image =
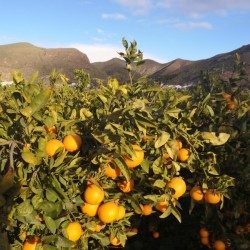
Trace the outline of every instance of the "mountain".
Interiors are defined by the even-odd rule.
[[[61,48],[49,49],[38,47],[28,43],[14,43],[16,44],[0,45],[0,70],[2,81],[11,81],[11,72],[16,69],[20,70],[27,80],[34,72],[39,71],[40,78],[44,81],[48,79],[53,69],[65,74],[70,80],[70,83],[74,81],[73,69],[82,69],[89,73],[91,77],[105,80],[109,77],[115,77],[122,83],[129,80],[127,72],[125,69],[125,60],[114,58],[105,62],[100,62],[90,63],[87,55],[74,48]],[[236,53],[240,55],[242,61],[248,65],[248,70],[250,74],[250,44],[227,53],[219,54],[207,59],[193,61],[181,59],[180,58],[166,63],[159,63],[153,60],[146,59],[144,64],[141,65],[134,74],[136,78],[146,75],[150,78],[161,82],[165,84],[185,84],[196,81],[199,77],[201,71],[215,72],[219,73],[232,71],[236,57]]]
[[[64,73],[69,79],[73,80],[74,76],[73,69],[83,69],[90,73],[93,77],[100,78],[104,78],[108,76],[104,72],[99,70],[92,65],[86,55],[78,50],[73,48],[64,48],[48,49],[37,47],[31,44],[27,43],[14,43],[16,44],[2,45],[0,47],[0,68],[1,78],[5,81],[11,80],[11,75],[10,73],[14,70],[19,70],[24,75],[25,79],[31,77],[32,74],[39,70],[40,79],[46,80],[50,75],[53,69],[55,69],[59,72]]]

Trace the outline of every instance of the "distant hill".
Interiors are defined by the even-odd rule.
[[[27,43],[17,43],[13,44],[5,45],[0,46],[0,72],[4,81],[9,81],[11,77],[10,73],[14,70],[20,70],[25,78],[29,78],[34,72],[38,71],[41,78],[46,80],[50,75],[53,69],[55,69],[59,72],[63,73],[73,81],[74,76],[73,71],[75,69],[83,69],[90,73],[93,77],[100,78],[104,78],[108,76],[104,73],[106,72],[100,71],[91,64],[87,56],[83,53],[76,49],[72,48],[64,48],[48,49],[37,47],[31,44]]]
[[[11,72],[16,69],[20,70],[27,80],[34,72],[39,71],[40,78],[44,80],[48,79],[53,69],[63,73],[73,82],[74,78],[73,69],[82,69],[89,73],[92,78],[97,78],[105,80],[109,77],[116,77],[121,83],[128,81],[128,75],[125,69],[125,63],[123,59],[114,58],[105,62],[100,62],[90,63],[87,55],[76,49],[70,48],[61,48],[51,49],[41,48],[28,43],[14,43],[16,44],[0,45],[0,72],[3,81],[11,81]],[[207,59],[194,61],[178,59],[165,63],[159,63],[153,60],[146,59],[144,64],[139,67],[135,75],[136,78],[145,75],[152,79],[159,81],[165,84],[186,84],[197,80],[201,71],[217,72],[232,71],[237,52],[241,56],[241,60],[250,65],[250,44],[229,52],[217,55]]]

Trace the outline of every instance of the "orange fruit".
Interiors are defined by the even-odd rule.
[[[155,231],[154,233],[153,231],[153,238],[158,239],[160,236],[159,232]]]
[[[152,213],[152,209],[151,205],[145,204],[147,205],[143,205],[142,212],[143,210],[143,215],[147,216],[151,214]]]
[[[135,156],[126,156],[128,155],[123,156],[123,158],[125,162],[129,169],[130,168],[134,168],[140,165],[144,159],[144,152],[142,148],[138,145],[132,145],[132,146]]]
[[[189,156],[189,154],[190,154],[188,149],[184,148],[181,148],[178,152],[177,159],[182,162],[186,162],[188,160]]]
[[[121,205],[118,205],[118,214],[116,220],[120,220],[124,218],[126,213],[125,207]]]
[[[209,237],[209,231],[205,228],[201,228],[199,232],[201,238],[205,238]]]
[[[22,250],[35,250],[37,246],[38,243],[40,243],[40,239],[36,236],[35,237],[28,239],[24,242]]]
[[[204,198],[206,202],[211,204],[215,204],[219,203],[221,199],[221,195],[213,189],[208,189],[205,194],[204,197]]]
[[[57,128],[54,126],[50,127],[46,125],[44,125],[44,129],[45,129],[47,133],[57,133]]]
[[[120,240],[115,236],[114,236],[111,234],[110,233],[109,239],[110,243],[114,246],[117,246],[121,244]]]
[[[202,244],[205,245],[210,245],[209,238],[207,237],[201,237],[201,239],[200,239]]]
[[[159,201],[161,202],[157,202],[156,205],[156,209],[162,212],[162,213],[166,211],[168,207],[168,202],[166,201]]]
[[[119,210],[118,206],[115,202],[111,201],[104,203],[99,206],[98,211],[98,217],[101,222],[106,223],[110,223],[116,220],[117,216],[118,216]]]
[[[197,186],[196,184],[190,191],[190,195],[193,200],[197,201],[201,201],[203,199],[204,195],[202,190],[201,187]]]
[[[80,239],[81,236],[83,232],[83,230],[80,223],[75,221],[76,222],[70,222],[66,228],[66,231],[68,239],[74,242]]]
[[[135,227],[130,230],[130,231],[134,233],[134,234],[138,234],[138,228]]]
[[[227,108],[230,110],[231,110],[235,109],[236,105],[235,102],[231,101],[227,104]]]
[[[81,208],[82,213],[86,214],[91,217],[96,216],[98,210],[99,204],[95,205],[90,204],[86,202],[85,203]]]
[[[53,157],[60,148],[63,148],[64,150],[64,145],[60,140],[54,139],[52,139],[48,141],[46,145],[45,151],[48,156]]]
[[[163,155],[164,159],[168,160],[170,157],[171,156],[167,153],[166,153]]]
[[[225,243],[221,240],[216,240],[213,244],[213,248],[216,250],[225,250],[226,248],[226,247]]]
[[[94,232],[100,232],[102,228],[103,224],[101,223],[95,224],[95,222],[92,222],[94,223],[90,223],[94,225],[88,228],[89,229]]]
[[[65,147],[66,150],[70,152],[74,152],[80,149],[80,148],[82,144],[82,139],[79,135],[75,134],[70,134],[68,135],[64,138],[63,143]]]
[[[104,174],[104,175],[108,177],[115,178],[121,175],[121,172],[118,166],[116,166],[113,162],[109,162],[109,163],[104,164],[106,165],[101,165],[100,168],[102,169],[106,168],[106,170]]]
[[[172,197],[177,199],[183,195],[185,194],[186,190],[186,184],[184,180],[180,177],[174,177],[166,184],[167,186],[168,187],[174,189],[175,192],[174,193],[172,196]]]
[[[224,93],[223,92],[223,96],[226,102],[227,101],[231,101],[232,96],[230,95],[232,94]]]
[[[104,191],[98,186],[94,184],[89,184],[85,190],[83,195],[85,202],[90,204],[93,205],[98,205],[103,201],[104,197]]]
[[[25,240],[27,235],[26,231],[23,231],[20,235],[20,239],[23,240]]]
[[[181,141],[179,140],[177,140],[179,148],[180,149],[181,149],[183,145]]]
[[[143,212],[143,206],[144,205],[140,204],[140,209],[141,207],[142,212],[138,210],[135,209],[134,212],[137,214],[142,214]]]
[[[132,191],[132,190],[134,186],[134,180],[132,179],[128,180],[130,181],[125,181],[127,180],[117,182],[117,185],[120,189],[122,191],[125,193]]]

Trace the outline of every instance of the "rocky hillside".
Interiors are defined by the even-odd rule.
[[[31,44],[27,43],[17,43],[15,44],[4,45],[0,46],[0,72],[2,75],[2,80],[7,81],[11,80],[11,72],[14,70],[20,70],[25,78],[29,78],[34,72],[39,71],[40,78],[46,80],[50,75],[53,69],[55,69],[59,72],[63,73],[69,78],[73,81],[74,76],[73,71],[75,69],[83,69],[90,73],[93,77],[102,78],[108,77],[104,72],[99,70],[92,65],[89,61],[88,57],[77,49],[69,48],[48,49],[37,47]]]
[[[49,49],[37,47],[28,43],[15,43],[17,44],[1,45],[0,48],[0,71],[2,80],[7,81],[11,80],[11,72],[16,69],[20,70],[27,80],[34,72],[39,71],[40,79],[47,80],[53,69],[63,73],[73,82],[74,78],[73,69],[82,69],[89,73],[92,78],[97,78],[105,80],[109,77],[115,77],[121,82],[126,82],[128,79],[128,75],[125,69],[125,64],[124,60],[116,58],[103,62],[90,63],[86,53],[85,54],[76,49],[70,48]],[[221,73],[222,72],[230,71],[233,69],[236,53],[237,53],[241,56],[241,60],[250,65],[250,44],[233,51],[217,55],[207,59],[195,61],[177,59],[167,63],[159,63],[155,61],[147,59],[143,65],[139,68],[135,74],[135,77],[146,75],[150,78],[161,82],[165,84],[186,84],[197,80],[201,71],[217,72]]]

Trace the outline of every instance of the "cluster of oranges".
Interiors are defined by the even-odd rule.
[[[207,189],[205,193],[203,191],[201,187],[197,185],[195,185],[190,191],[190,195],[193,200],[197,202],[199,202],[203,200],[205,200],[206,203],[213,204],[218,204],[221,200],[221,194],[214,189]]]
[[[236,105],[236,104],[232,99],[232,95],[227,93],[223,93],[223,96],[225,100],[227,103],[227,107],[230,111],[231,110],[235,109]]]
[[[211,242],[211,241],[209,237],[210,237],[210,233],[207,229],[203,227],[204,228],[201,228],[199,232],[200,236],[201,244],[202,244],[210,248],[211,248],[212,245],[213,249],[218,250],[224,250],[226,249],[226,245],[225,242],[219,239],[215,240]]]

